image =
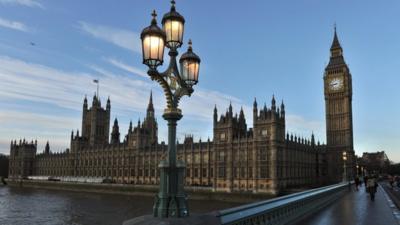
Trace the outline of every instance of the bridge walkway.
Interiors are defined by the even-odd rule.
[[[381,186],[379,186],[375,197],[375,201],[371,201],[369,196],[365,190],[365,186],[361,186],[360,191],[355,191],[353,186],[351,191],[350,191],[331,205],[295,224],[298,225],[371,225],[399,225],[400,223],[398,210],[391,201]]]

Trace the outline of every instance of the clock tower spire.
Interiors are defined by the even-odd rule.
[[[330,59],[328,64],[325,69],[324,78],[324,87],[326,114],[326,125],[327,147],[328,174],[330,182],[338,182],[352,177],[355,170],[354,167],[355,157],[354,159],[353,136],[352,113],[352,80],[350,71],[343,57],[343,51],[338,38],[335,25],[333,41],[330,50]],[[342,157],[344,151],[348,156],[345,162]],[[346,171],[343,167],[346,166]]]

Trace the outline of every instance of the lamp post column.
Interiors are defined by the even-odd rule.
[[[184,174],[185,164],[181,161],[176,160],[177,156],[176,139],[176,131],[177,121],[181,119],[182,115],[180,110],[175,108],[167,108],[162,116],[168,123],[168,153],[167,160],[160,161],[159,167],[161,172],[160,177],[160,191],[156,197],[156,201],[153,209],[155,217],[160,217],[164,218],[169,217],[183,217],[188,216],[187,198],[184,192],[183,186],[184,184]]]
[[[347,152],[345,151],[342,152],[343,166],[343,182],[346,182],[348,180],[347,177],[347,170],[346,166],[347,167],[346,163],[347,159]]]
[[[165,113],[164,112],[163,117],[168,123],[168,158],[169,166],[171,167],[175,167],[176,165],[176,131],[177,121],[181,119],[182,117],[180,110],[176,109],[167,109]]]

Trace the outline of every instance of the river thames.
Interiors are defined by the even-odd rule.
[[[129,196],[114,194],[109,194],[87,193],[26,188],[8,187],[0,187],[0,225],[26,225],[30,224],[45,225],[117,225],[121,225],[123,221],[139,216],[152,213],[152,208],[154,197],[144,196]],[[189,200],[189,206],[192,213],[202,213],[236,206],[240,203],[232,203],[217,201],[193,200]]]

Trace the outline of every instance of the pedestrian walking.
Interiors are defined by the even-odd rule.
[[[389,176],[389,183],[392,190],[394,187],[394,177],[393,176]]]
[[[367,188],[368,176],[366,175],[365,174],[364,179],[365,191],[368,192]]]
[[[358,176],[356,176],[354,180],[355,182],[356,191],[360,191],[359,190],[358,186],[360,185],[360,180]]]
[[[378,184],[377,183],[375,178],[373,177],[372,177],[368,179],[367,184],[367,191],[370,195],[371,200],[374,201],[375,197],[375,192],[376,194]]]

